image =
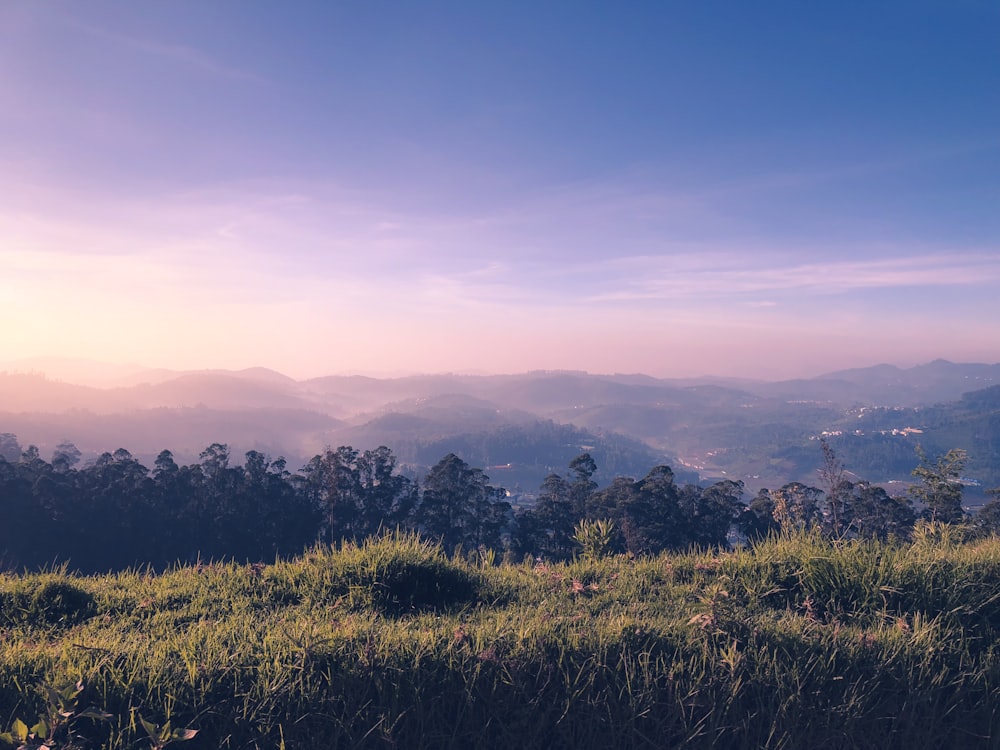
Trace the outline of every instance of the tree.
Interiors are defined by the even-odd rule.
[[[80,450],[71,442],[67,441],[63,441],[56,446],[51,462],[54,470],[61,472],[66,472],[73,468],[79,461],[82,455]]]
[[[846,482],[844,492],[850,497],[851,517],[849,521],[849,530],[860,538],[873,538],[885,541],[891,537],[908,538],[916,519],[909,500],[905,498],[899,499],[891,497],[883,488],[862,481],[855,483]]]
[[[553,560],[570,559],[576,546],[573,538],[575,524],[579,522],[573,511],[571,484],[558,474],[548,474],[542,483],[539,495],[533,507],[519,514],[514,537],[514,550],[520,553],[529,553]]]
[[[988,534],[1000,534],[1000,501],[993,500],[982,506],[976,516],[975,525],[984,532]]]
[[[24,449],[20,457],[20,461],[22,464],[31,465],[40,463],[42,461],[38,447],[34,445],[30,445]]]
[[[340,539],[352,539],[358,536],[357,519],[362,491],[358,451],[351,446],[341,446],[334,451],[328,448],[322,455],[315,456],[303,469],[306,494],[321,511],[324,519],[321,534],[329,545]]]
[[[644,478],[638,481],[625,477],[616,477],[610,486],[594,495],[592,505],[594,518],[607,518],[614,521],[619,530],[625,550],[634,555],[654,555],[665,549],[676,549],[686,546],[690,540],[688,524],[689,518],[682,509],[681,491],[674,482],[674,475],[670,466],[660,465],[650,470]]]
[[[976,515],[975,523],[978,528],[989,534],[1000,534],[1000,487],[987,489],[986,494],[994,498],[982,506]]]
[[[423,492],[417,515],[418,527],[427,534],[440,540],[445,549],[451,551],[459,546],[499,548],[501,542],[500,533],[510,511],[510,505],[502,499],[506,494],[503,490],[489,485],[488,478],[480,469],[473,468],[451,452],[430,469],[424,481]]]
[[[197,482],[193,482],[190,469],[180,469],[170,450],[162,450],[154,461],[152,499],[159,523],[156,539],[155,549],[150,550],[151,560],[167,562],[171,560],[186,559],[198,552],[197,533],[202,527],[201,522],[189,511],[201,507],[197,499],[202,491],[200,471]]]
[[[240,484],[235,488],[233,506],[240,519],[230,537],[231,543],[227,554],[250,560],[268,560],[283,552],[295,552],[314,539],[318,512],[308,501],[287,479],[286,463],[283,458],[271,460],[259,451],[250,451],[245,454],[245,461]]]
[[[22,449],[16,437],[13,433],[0,433],[0,457],[11,463],[16,463],[20,458],[22,453]]]
[[[109,569],[138,563],[149,554],[143,547],[158,532],[158,525],[152,511],[152,483],[147,469],[126,450],[120,448],[112,453],[104,452],[87,471],[79,472],[81,481],[77,486],[81,495],[89,499],[88,503],[73,502],[65,507],[62,516],[63,536],[69,540],[63,547],[62,553],[84,567],[90,569]]]
[[[222,475],[228,467],[230,455],[228,445],[219,443],[213,443],[200,453],[199,458],[201,461],[202,470],[206,477],[211,478],[217,477]]]
[[[626,509],[623,524],[629,528],[623,528],[630,551],[636,554],[657,554],[665,549],[678,549],[688,546],[690,539],[688,523],[690,516],[684,512],[681,506],[681,492],[674,481],[674,474],[670,466],[660,465],[651,469],[644,478],[637,483],[638,493]]]
[[[4,520],[0,525],[0,570],[32,566],[52,559],[51,518],[39,501],[35,489],[38,485],[37,479],[33,482],[20,465],[0,455],[0,511]],[[40,544],[39,540],[44,540],[46,544]]]
[[[382,531],[408,526],[417,500],[417,487],[409,478],[395,473],[396,459],[391,450],[384,445],[372,450],[366,450],[358,459],[357,464],[361,493],[357,531],[360,536],[373,536]]]
[[[776,521],[774,516],[775,504],[768,489],[764,488],[759,491],[757,496],[742,511],[735,520],[736,528],[751,542],[766,538],[769,534],[780,530],[780,524]]]
[[[846,532],[850,524],[850,485],[846,479],[844,466],[825,438],[820,438],[823,460],[819,473],[825,493],[825,500],[822,514],[824,531],[831,536],[840,537]]]
[[[570,496],[572,504],[572,513],[579,520],[585,517],[587,510],[587,505],[592,495],[597,488],[597,484],[591,479],[598,469],[596,463],[589,453],[585,452],[572,460],[569,465],[569,469],[573,472],[574,476],[570,489]]]
[[[616,476],[609,486],[593,494],[590,502],[587,516],[589,520],[604,520],[613,522],[614,528],[610,551],[631,551],[634,555],[636,548],[640,545],[634,518],[629,518],[630,511],[634,511],[639,492],[639,485],[632,477]]]
[[[773,516],[783,530],[800,529],[809,529],[815,526],[820,522],[819,498],[823,493],[820,489],[797,482],[791,482],[769,493],[774,504]]]
[[[957,523],[965,520],[966,514],[961,505],[963,489],[961,478],[967,458],[966,450],[953,449],[933,460],[929,459],[919,445],[916,452],[920,463],[911,473],[920,481],[909,488],[909,492],[912,498],[923,506],[923,516],[929,520],[947,523]]]
[[[173,475],[177,473],[179,468],[174,459],[172,452],[168,450],[162,450],[158,455],[154,463],[154,469],[153,474],[154,478],[158,479],[162,476]]]
[[[519,514],[513,538],[513,548],[520,553],[530,553],[554,560],[563,560],[571,558],[578,546],[574,538],[576,526],[586,518],[602,518],[607,517],[594,507],[596,483],[591,478],[598,468],[589,453],[583,453],[572,460],[568,466],[574,475],[571,481],[555,473],[550,474],[543,480],[540,493],[534,507]]]
[[[727,545],[730,530],[744,507],[742,500],[744,486],[741,481],[723,480],[699,491],[697,501],[693,509],[693,513],[688,523],[692,542],[704,547],[721,547]]]

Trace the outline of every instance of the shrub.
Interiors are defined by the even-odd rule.
[[[423,540],[417,535],[397,533],[367,540],[359,546],[349,542],[339,549],[312,553],[299,570],[290,572],[297,582],[301,598],[314,604],[327,604],[344,598],[356,607],[371,607],[391,615],[430,610],[446,610],[473,604],[477,601],[480,583],[478,574],[466,563],[448,559],[439,545]]]
[[[0,592],[0,622],[8,624],[26,624],[30,626],[69,626],[77,624],[92,616],[96,610],[94,596],[63,574],[42,574],[15,580],[10,590]]]

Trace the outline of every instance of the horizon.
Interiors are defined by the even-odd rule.
[[[766,8],[636,5],[626,10],[588,3],[396,5],[386,10],[355,2],[274,7],[186,0],[153,6],[58,1],[0,5],[0,300],[12,323],[0,328],[0,361],[59,356],[181,370],[269,368],[300,380],[335,373],[428,373],[562,371],[641,373],[660,378],[729,377],[780,381],[887,362],[906,368],[941,358],[955,362],[1000,362],[1000,222],[996,218],[1000,167],[1000,6],[983,3],[843,3],[834,12],[784,2]]]
[[[597,372],[573,368],[539,368],[507,372],[441,371],[419,371],[395,373],[353,372],[330,372],[303,377],[297,377],[279,369],[258,365],[240,368],[198,368],[186,369],[150,367],[135,363],[120,363],[55,356],[43,356],[0,362],[0,375],[40,376],[49,381],[100,388],[123,387],[117,380],[132,379],[139,383],[143,373],[170,373],[165,379],[190,375],[215,374],[239,376],[253,371],[263,371],[286,378],[298,383],[325,378],[347,378],[358,377],[376,380],[387,380],[428,377],[497,378],[539,375],[575,374],[599,378],[636,377],[667,381],[729,380],[762,383],[776,383],[785,381],[820,379],[846,371],[891,367],[903,372],[940,363],[957,366],[1000,366],[1000,362],[957,362],[941,357],[913,364],[876,362],[858,367],[845,367],[789,378],[757,378],[708,373],[670,377],[662,377],[642,372]]]

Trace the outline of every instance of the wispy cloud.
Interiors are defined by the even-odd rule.
[[[254,72],[224,63],[205,52],[189,46],[164,42],[135,35],[126,35],[67,17],[63,19],[65,23],[95,38],[134,50],[148,56],[152,56],[187,69],[192,72],[199,73],[223,80],[259,83],[265,83],[266,79]]]
[[[690,255],[617,259],[606,263],[606,277],[614,277],[607,290],[591,296],[591,301],[598,302],[661,299],[687,299],[709,295],[714,297],[796,292],[814,294],[840,294],[858,290],[912,287],[967,286],[1000,283],[1000,252],[962,252],[913,255],[875,260],[832,260],[808,263],[776,263],[764,253],[708,256]],[[835,250],[826,247],[824,255],[835,255]]]
[[[979,287],[1000,283],[1000,252],[989,249],[914,247],[899,243],[872,247],[818,243],[803,247],[752,238],[742,243],[725,238],[702,240],[659,236],[655,227],[631,225],[636,212],[665,210],[681,201],[616,191],[603,218],[594,219],[578,206],[600,205],[609,192],[598,187],[554,197],[526,217],[503,208],[495,213],[416,212],[399,209],[391,197],[319,184],[262,181],[221,185],[178,193],[129,197],[92,195],[21,184],[0,192],[8,210],[0,214],[0,238],[9,254],[0,257],[8,275],[86,277],[103,265],[116,269],[113,278],[133,277],[184,297],[277,304],[299,299],[340,311],[351,305],[378,306],[388,314],[402,310],[439,314],[509,310],[570,311],[642,308],[679,309],[713,304],[724,310],[778,311],[794,300],[866,290],[943,287]],[[600,221],[609,236],[594,239],[591,220]],[[584,242],[592,242],[585,253],[576,250]]]
[[[539,261],[520,263],[487,263],[471,270],[428,273],[421,276],[417,284],[437,300],[477,306],[515,304],[540,308],[597,306],[602,310],[638,304],[670,307],[695,304],[734,305],[765,309],[781,307],[782,301],[841,295],[859,291],[916,288],[975,287],[986,288],[1000,284],[1000,253],[979,252],[915,254],[873,261],[853,260],[794,263],[761,253],[738,254],[702,251],[571,264]],[[827,248],[826,253],[835,254],[836,250]]]

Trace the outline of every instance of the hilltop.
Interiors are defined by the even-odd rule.
[[[213,441],[228,444],[236,456],[253,449],[298,465],[327,446],[351,445],[362,450],[387,445],[416,470],[449,450],[478,466],[504,467],[505,482],[530,488],[582,450],[593,450],[606,456],[599,468],[611,474],[637,472],[660,460],[708,479],[736,478],[751,488],[813,479],[819,462],[816,438],[827,435],[855,473],[876,482],[906,481],[918,442],[932,453],[960,447],[968,451],[970,474],[985,487],[1000,483],[996,404],[985,395],[1000,382],[1000,365],[938,361],[906,369],[888,365],[832,372],[814,378],[772,382],[726,378],[660,379],[638,374],[598,375],[572,371],[547,371],[508,375],[419,375],[391,378],[334,376],[297,380],[266,368],[182,372],[109,367],[59,360],[46,376],[43,361],[0,365],[0,432],[15,433],[22,444],[36,444],[45,456],[63,441],[73,442],[87,458],[123,446],[148,464],[166,447],[181,460],[192,460]]]

